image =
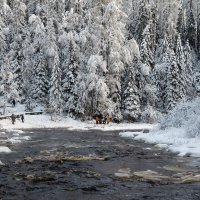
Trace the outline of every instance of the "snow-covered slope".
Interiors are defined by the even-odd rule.
[[[121,136],[132,137],[137,140],[142,140],[149,143],[156,143],[159,147],[176,152],[181,156],[185,156],[185,155],[189,156],[200,157],[200,99],[198,98],[190,102],[183,103],[176,107],[170,114],[163,118],[159,126],[148,134],[139,133],[136,135],[132,133],[122,133]]]

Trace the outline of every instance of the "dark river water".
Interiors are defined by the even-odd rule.
[[[189,158],[180,158],[175,154],[161,150],[152,145],[126,138],[121,138],[118,131],[112,131],[106,132],[94,130],[86,131],[72,131],[61,129],[37,129],[35,130],[26,130],[21,136],[30,136],[31,140],[23,142],[15,145],[7,143],[7,146],[13,151],[10,154],[0,153],[0,159],[6,166],[0,166],[0,200],[105,200],[109,199],[116,200],[138,200],[142,199],[149,200],[200,200],[200,172],[198,164],[194,162],[196,160]]]

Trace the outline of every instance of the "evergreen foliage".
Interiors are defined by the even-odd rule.
[[[124,112],[124,118],[128,120],[132,120],[135,121],[139,120],[139,118],[141,114],[141,106],[139,93],[139,89],[137,84],[136,83],[136,70],[135,66],[130,66],[127,70],[127,74],[124,76],[126,77],[125,79],[126,81],[125,90],[123,94],[124,108],[123,106]],[[134,61],[136,65],[137,61],[138,62],[136,58]]]
[[[112,119],[118,122],[124,119],[132,121],[144,120],[150,122],[154,121],[158,112],[166,113],[181,101],[193,98],[200,93],[199,82],[200,23],[199,4],[197,0],[192,1],[182,0],[167,1],[129,0],[125,1],[117,0],[105,0],[101,1],[87,0],[76,1],[70,0],[34,0],[30,1],[18,0],[0,0],[0,82],[1,86],[0,95],[5,96],[9,102],[13,97],[18,101],[26,104],[28,110],[37,105],[42,104],[48,108],[52,114],[62,115],[64,110],[68,116],[85,118],[94,116],[97,111],[103,114],[109,113]]]
[[[197,49],[197,40],[196,42],[197,36],[197,23],[194,17],[193,10],[191,9],[187,12],[189,13],[187,19],[186,26],[186,30],[187,36],[186,34],[186,39],[190,41],[189,42],[192,48],[193,47],[196,51]]]

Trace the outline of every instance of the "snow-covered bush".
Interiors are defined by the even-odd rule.
[[[150,67],[148,65],[144,64],[142,65],[141,66],[141,73],[145,76],[149,76],[150,72]]]
[[[149,123],[153,123],[157,122],[161,115],[158,111],[156,111],[153,107],[148,105],[145,110],[146,111],[142,112],[142,114],[141,118],[143,122]]]
[[[200,72],[196,72],[194,75],[194,82],[195,88],[197,93],[200,93]]]
[[[179,128],[184,128],[188,137],[193,137],[200,136],[200,98],[196,98],[195,100],[188,102],[183,102],[178,105],[166,116],[162,119],[160,125],[160,129],[166,129],[174,127]]]
[[[196,114],[194,118],[193,116],[191,120],[188,120],[191,122],[191,126],[186,126],[186,132],[188,136],[193,137],[199,137],[200,135],[200,117],[197,117]]]

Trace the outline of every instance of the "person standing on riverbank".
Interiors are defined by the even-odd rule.
[[[106,118],[107,124],[108,126],[110,122],[110,118],[108,114]]]
[[[22,113],[21,118],[22,123],[24,123],[24,115]]]
[[[12,124],[15,124],[15,117],[13,113],[11,116]]]
[[[102,124],[103,118],[102,112],[101,114],[100,112],[99,119],[99,124]]]
[[[96,118],[96,124],[100,123],[99,122],[99,118],[96,114],[95,120]]]

